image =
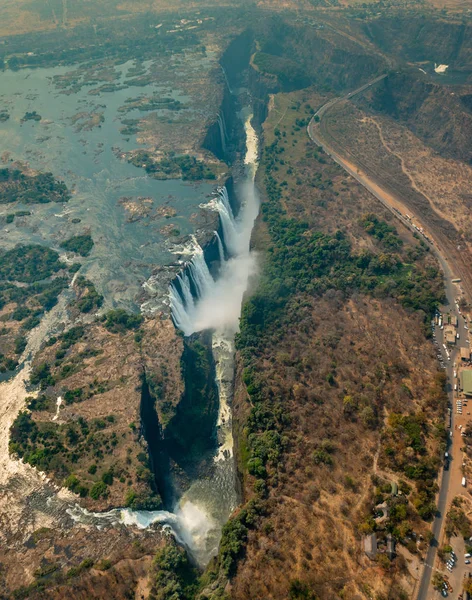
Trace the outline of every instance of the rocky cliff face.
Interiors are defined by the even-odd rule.
[[[365,96],[372,109],[387,114],[407,126],[421,139],[444,157],[457,159],[467,162],[472,162],[472,115],[471,90],[469,86],[452,87],[431,82],[421,73],[410,71],[392,74]],[[364,106],[367,100],[359,100]]]
[[[323,26],[316,27],[287,22],[276,16],[260,24],[255,33],[260,49],[264,56],[259,61],[256,53],[254,60],[261,70],[277,77],[280,91],[288,91],[314,85],[320,88],[340,91],[357,87],[380,72],[387,66],[381,55],[376,55],[364,44],[358,43],[354,37],[340,35],[334,29]],[[291,61],[292,65],[285,61]]]
[[[466,74],[471,72],[472,56],[472,26],[468,23],[452,19],[429,18],[425,16],[411,15],[397,15],[393,17],[381,16],[365,24],[363,28],[365,33],[381,50],[385,51],[401,60],[418,62],[424,61],[448,64],[452,68],[462,71]]]

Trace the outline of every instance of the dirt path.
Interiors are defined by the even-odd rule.
[[[373,124],[377,129],[379,134],[379,138],[383,146],[389,154],[391,154],[399,160],[402,171],[409,180],[412,188],[427,199],[431,206],[431,207],[442,219],[449,220],[446,214],[439,210],[437,206],[430,196],[429,196],[417,185],[416,181],[405,163],[403,156],[399,153],[394,151],[388,144],[384,137],[382,127],[374,117],[367,117],[365,120]]]

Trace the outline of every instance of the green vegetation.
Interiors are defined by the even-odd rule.
[[[31,111],[33,112],[26,112],[24,116],[22,117],[21,121],[22,123],[28,121],[32,120],[33,121],[40,121],[42,117],[35,111]]]
[[[193,181],[207,179],[213,180],[216,179],[215,173],[203,162],[190,155],[177,156],[172,152],[168,153],[165,157],[157,160],[153,158],[149,151],[141,150],[130,158],[131,164],[145,169],[147,173],[157,179],[180,178]]]
[[[55,379],[52,377],[50,367],[47,363],[41,363],[33,368],[30,379],[31,384],[35,386],[40,385],[41,389],[46,389],[46,388],[55,384]]]
[[[123,126],[120,130],[121,134],[126,137],[137,134],[140,130],[139,124],[141,120],[137,119],[123,119],[121,122]]]
[[[32,214],[28,211],[18,211],[14,213],[10,213],[5,216],[5,220],[6,224],[12,224],[14,220],[17,216],[18,217],[30,216]]]
[[[130,508],[134,510],[161,510],[163,507],[161,499],[159,497],[147,492],[138,492],[133,489],[129,489],[127,493],[125,499],[125,506]]]
[[[298,579],[294,579],[296,580],[291,581],[289,595],[289,600],[317,600],[316,595],[312,592],[307,584],[302,582]]]
[[[194,598],[197,590],[196,582],[198,573],[190,564],[184,550],[172,544],[165,546],[157,552],[153,562],[152,588],[149,596],[150,600],[190,600]]]
[[[270,258],[267,262],[260,286],[243,308],[241,332],[238,339],[239,349],[256,348],[266,343],[265,336],[271,336],[283,330],[280,322],[291,297],[297,293],[319,296],[329,289],[338,289],[347,295],[356,290],[379,297],[394,296],[404,307],[424,311],[425,319],[432,315],[444,295],[440,273],[434,268],[423,269],[419,266],[403,263],[399,254],[383,253],[376,254],[365,251],[355,255],[345,234],[340,231],[331,236],[313,229],[306,222],[288,218],[280,204],[283,188],[272,174],[283,148],[277,137],[272,144],[265,149],[264,158],[266,169],[265,186],[268,199],[261,207],[263,219],[267,223],[272,243],[268,250]],[[377,221],[377,232],[385,227]],[[387,236],[395,237],[392,232],[387,231]]]
[[[9,120],[10,116],[8,112],[4,111],[0,111],[0,122],[5,122]]]
[[[243,556],[249,531],[259,527],[263,517],[267,514],[267,507],[266,502],[259,499],[252,499],[229,521],[223,526],[219,552],[216,563],[209,568],[203,579],[208,578],[212,579],[216,573],[221,572],[228,577],[234,575],[236,568],[238,559]]]
[[[18,365],[18,361],[1,353],[0,354],[0,373],[4,373],[8,371],[13,371]]]
[[[450,509],[446,516],[446,534],[447,538],[451,538],[452,536],[459,535],[468,541],[472,534],[472,526],[470,521],[466,514],[463,506],[464,500],[456,496],[453,501]]]
[[[34,327],[39,323],[41,315],[55,306],[61,292],[68,284],[68,279],[58,277],[47,283],[37,283],[27,286],[20,286],[12,283],[0,282],[0,309],[9,304],[16,304],[16,308],[7,317],[12,321],[18,321],[22,322],[20,329],[17,333],[5,326],[2,334],[6,336],[3,353],[0,353],[0,372],[12,370],[18,365],[17,356],[21,354],[26,346],[26,340],[25,333]]]
[[[266,379],[260,362],[275,353],[287,332],[297,327],[304,313],[302,308],[312,305],[312,298],[321,297],[328,291],[337,290],[340,298],[348,299],[355,292],[380,298],[392,297],[408,309],[418,311],[426,323],[443,298],[442,279],[438,270],[431,267],[425,268],[419,259],[413,264],[407,263],[407,253],[401,255],[402,243],[393,228],[373,215],[366,215],[360,224],[384,246],[380,251],[354,251],[348,235],[341,230],[328,234],[301,218],[289,218],[280,200],[286,201],[287,181],[278,182],[285,176],[280,171],[288,172],[292,167],[286,158],[283,133],[275,131],[275,141],[264,149],[262,161],[266,199],[261,208],[269,239],[265,263],[258,288],[244,304],[236,344],[243,362],[243,378],[249,398],[250,411],[240,442],[244,462],[242,466],[251,478],[251,488],[262,503],[268,490],[277,485],[289,440],[287,433],[291,420],[283,396]],[[400,414],[397,420],[393,419],[391,440],[404,435],[415,455],[403,472],[416,483],[416,491],[410,491],[410,498],[391,499],[387,528],[401,539],[407,529],[406,522],[414,508],[427,520],[434,512],[434,493],[436,489],[437,457],[429,457],[424,444],[430,426],[420,421],[420,416],[404,417]],[[247,531],[238,523],[232,524],[236,517],[225,526],[218,559],[228,575],[235,566],[237,558],[243,553]],[[335,461],[335,447],[322,440],[316,446],[312,454],[314,469],[328,469]],[[370,405],[358,406],[355,399],[345,395],[345,410],[357,410],[366,427],[373,428],[377,425],[376,411]],[[438,382],[436,387],[425,400],[425,405],[440,411],[444,397],[443,383]],[[293,590],[294,597],[311,597],[311,591],[303,586]],[[337,386],[334,366],[325,377],[328,385]],[[316,177],[316,187],[331,188],[332,182]],[[372,531],[376,524],[370,515],[367,525]],[[441,428],[436,428],[433,435],[442,436]],[[304,124],[300,118],[296,126],[301,129]],[[322,159],[321,151],[317,150],[315,158]]]
[[[4,280],[17,281],[27,283],[33,283],[47,278],[66,266],[59,259],[59,255],[55,251],[45,247],[37,245],[26,245],[24,246],[18,246],[12,250],[6,251],[0,250],[0,281]]]
[[[118,309],[107,312],[101,319],[101,320],[107,330],[113,333],[118,333],[122,334],[129,330],[133,330],[138,328],[144,320],[142,316],[129,313],[123,309]]]
[[[107,486],[103,481],[99,481],[99,482],[94,483],[90,491],[90,495],[94,500],[98,500],[101,496],[106,496],[108,492],[107,487]]]
[[[61,349],[66,350],[70,348],[74,344],[85,336],[86,332],[84,326],[79,325],[71,328],[61,335],[59,338],[61,342]]]
[[[70,194],[64,182],[55,179],[52,173],[42,173],[33,176],[24,174],[20,170],[16,169],[0,168],[0,204],[16,202],[27,204],[57,202],[67,202],[70,198]]]
[[[68,251],[76,253],[83,257],[89,256],[94,244],[91,236],[87,234],[81,235],[74,236],[65,241],[61,242],[60,247]]]
[[[87,497],[89,489],[81,484],[78,478],[75,474],[70,474],[65,480],[64,484],[67,488],[73,492],[78,494],[82,497]]]
[[[37,468],[54,474],[58,480],[64,479],[66,486],[83,497],[90,495],[95,500],[108,495],[108,486],[112,485],[114,476],[120,478],[124,473],[120,470],[113,471],[109,469],[88,469],[88,474],[82,475],[88,481],[81,481],[76,473],[78,460],[84,457],[102,463],[105,456],[111,456],[118,442],[116,432],[106,431],[111,422],[98,419],[89,421],[80,416],[77,421],[59,425],[50,421],[35,421],[29,412],[21,411],[13,423],[10,432],[9,451]]]
[[[52,400],[43,394],[36,397],[28,397],[25,399],[27,403],[27,408],[32,411],[40,411],[51,410],[52,406]]]
[[[398,237],[398,233],[394,227],[379,219],[374,214],[370,213],[365,215],[361,218],[361,224],[367,232],[378,240],[388,249],[392,251],[394,250],[398,250],[403,244],[402,240]]]
[[[134,98],[129,98],[125,101],[125,105],[118,109],[118,113],[125,113],[131,111],[129,110],[137,109],[141,111],[151,111],[163,109],[177,111],[181,110],[183,108],[183,104],[178,100],[167,97],[161,98],[156,92],[152,97],[141,96]]]
[[[93,283],[82,276],[78,276],[76,280],[75,284],[79,292],[79,298],[73,305],[82,313],[89,313],[101,307],[103,303],[103,296],[97,292]]]
[[[435,377],[425,395],[424,404],[421,410],[414,414],[405,415],[394,413],[389,414],[388,423],[382,435],[382,449],[384,458],[391,469],[402,473],[416,484],[416,490],[411,499],[413,505],[422,519],[429,520],[434,516],[436,510],[435,497],[438,487],[436,481],[437,473],[440,462],[439,455],[433,455],[427,450],[426,439],[433,437],[439,443],[439,453],[443,453],[446,447],[447,435],[442,421],[435,422],[431,425],[428,420],[426,411],[431,409],[437,414],[443,414],[447,405],[446,380],[444,373],[440,372]]]

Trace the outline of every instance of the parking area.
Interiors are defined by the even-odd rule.
[[[449,434],[449,444],[444,457],[444,470],[450,470],[450,479],[446,512],[450,509],[453,499],[459,497],[470,499],[469,489],[472,485],[472,464],[465,452],[465,437],[468,427],[472,432],[472,364],[470,358],[470,323],[468,315],[463,314],[456,302],[456,311],[438,312],[432,323],[433,340],[440,367],[445,370],[448,376],[449,398],[448,418],[446,423]],[[440,589],[432,592],[431,600],[447,597],[456,600],[465,600],[466,596],[463,591],[464,579],[472,576],[471,561],[466,543],[462,537],[453,536],[450,540],[446,540],[444,525],[439,540],[439,551],[433,569],[433,576]]]

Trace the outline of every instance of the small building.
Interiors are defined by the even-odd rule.
[[[398,486],[396,482],[394,481],[392,481],[391,484],[391,495],[393,496],[397,496],[398,494]]]
[[[456,330],[454,326],[452,325],[446,325],[444,328],[444,338],[446,343],[451,345],[455,345],[456,343]]]
[[[460,349],[460,357],[462,361],[470,361],[470,349],[465,347]]]
[[[367,556],[372,560],[376,559],[377,551],[377,540],[376,535],[377,534],[373,533],[364,537],[364,551]]]
[[[466,397],[472,397],[472,369],[463,369],[460,374],[461,388]]]
[[[458,325],[458,317],[456,315],[452,314],[450,317],[450,323],[455,327],[459,326]]]

